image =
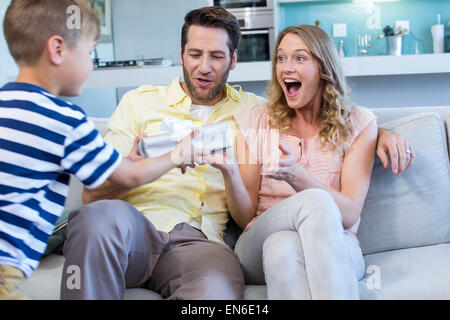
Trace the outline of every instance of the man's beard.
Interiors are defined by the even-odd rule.
[[[207,96],[203,96],[199,95],[196,91],[196,87],[195,86],[191,80],[190,76],[184,66],[183,65],[183,69],[184,81],[192,97],[197,100],[209,100],[214,98],[223,91],[227,81],[230,69],[230,68],[227,69],[222,76],[218,84],[209,90],[209,92]]]

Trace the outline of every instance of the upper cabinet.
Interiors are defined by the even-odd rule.
[[[395,31],[400,27],[409,29],[401,38],[401,54],[405,55],[433,53],[433,41],[431,33],[431,26],[437,23],[436,17],[440,13],[440,20],[445,28],[444,32],[447,39],[446,49],[450,52],[450,31],[449,27],[450,15],[450,0],[398,0],[394,1],[342,0],[336,1],[314,0],[277,0],[276,5],[276,28],[278,32],[290,25],[307,24],[313,25],[319,20],[321,28],[327,32],[333,39],[337,48],[342,40],[346,57],[355,57],[363,54],[366,50],[361,50],[361,46],[365,47],[369,56],[388,55],[388,42],[386,38],[379,38],[384,28],[389,26]]]

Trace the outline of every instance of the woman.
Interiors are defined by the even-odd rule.
[[[347,85],[334,44],[322,29],[307,25],[287,27],[278,37],[272,61],[272,76],[267,93],[268,103],[241,112],[234,116],[242,134],[238,135],[237,161],[221,161],[217,155],[208,157],[205,161],[222,170],[227,192],[227,201],[232,218],[245,230],[234,248],[243,268],[247,284],[267,284],[268,299],[358,299],[358,280],[364,276],[365,268],[361,250],[356,235],[362,209],[369,185],[377,138],[376,118],[368,109],[356,107],[351,104]],[[228,153],[227,158],[234,160],[234,155]]]

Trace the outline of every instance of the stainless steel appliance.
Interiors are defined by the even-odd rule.
[[[245,12],[235,13],[234,14],[238,20],[241,27],[241,40],[238,49],[238,62],[263,61],[269,61],[274,47],[274,33],[273,10],[268,11],[259,11],[248,13]]]
[[[273,0],[214,0],[213,3],[214,5],[223,7],[233,12],[241,10],[252,11],[256,11],[273,10]]]
[[[274,23],[273,0],[209,0],[210,3],[224,8],[231,12],[238,20],[241,27],[242,36],[238,50],[238,62],[265,61],[269,61],[273,50],[275,38],[274,31]]]

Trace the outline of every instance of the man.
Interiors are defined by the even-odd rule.
[[[224,182],[220,171],[209,165],[183,168],[184,174],[177,169],[172,170],[153,183],[132,190],[128,190],[107,182],[97,190],[83,191],[83,201],[89,204],[71,214],[64,251],[66,256],[61,287],[61,299],[122,299],[126,287],[145,287],[160,293],[164,299],[242,299],[244,290],[244,279],[238,259],[230,248],[223,243],[223,235],[229,216],[226,202]],[[260,103],[261,99],[253,94],[234,89],[226,84],[229,71],[236,67],[240,29],[236,18],[220,7],[207,7],[188,12],[183,25],[180,62],[183,66],[184,82],[180,83],[178,77],[169,86],[144,86],[126,93],[112,116],[105,139],[124,155],[128,154],[141,132],[151,135],[163,133],[160,129],[162,121],[167,118],[191,120],[195,126],[228,121],[233,129],[237,128],[231,116],[241,108]],[[79,266],[81,273],[80,289],[72,289],[66,286],[67,277],[71,275],[65,271],[72,265]]]

